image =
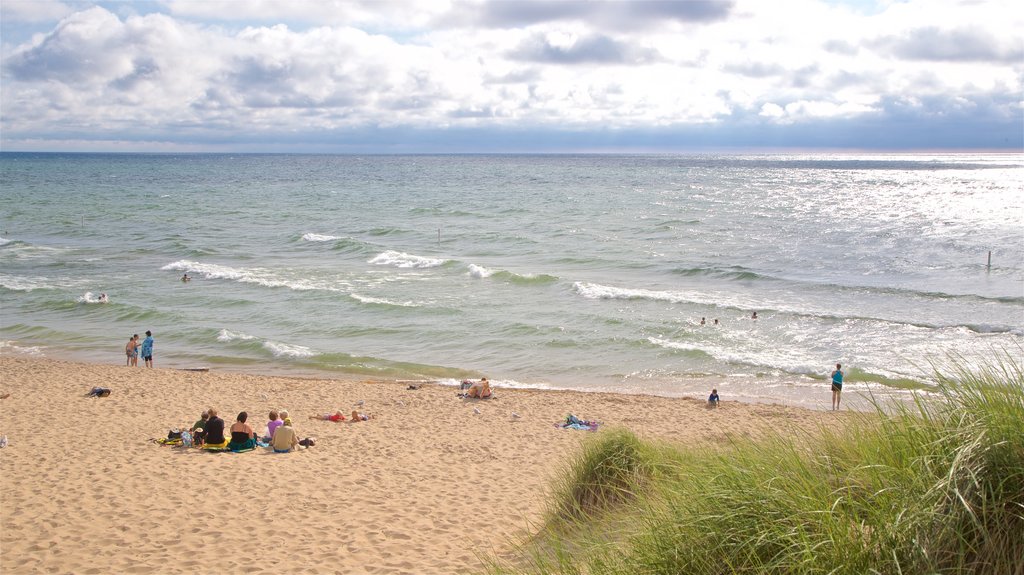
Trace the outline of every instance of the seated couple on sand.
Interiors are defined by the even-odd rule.
[[[492,394],[489,381],[485,376],[478,382],[472,383],[464,394],[460,393],[460,397],[485,399],[490,398]],[[463,390],[468,382],[468,380],[463,380]]]
[[[225,436],[225,422],[219,417],[216,408],[211,408],[201,414],[201,418],[191,427],[192,437],[195,445],[210,450],[248,451],[254,449],[257,443],[255,433],[247,421],[247,412],[240,412],[235,421],[228,430],[230,434],[230,439]]]

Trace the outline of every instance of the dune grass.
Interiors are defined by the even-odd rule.
[[[783,574],[919,574],[923,573],[1024,575],[1024,374],[1019,361],[1010,356],[994,367],[972,371],[956,366],[937,376],[943,399],[917,402],[916,407],[883,409],[851,418],[839,427],[801,438],[774,436],[758,441],[737,441],[725,448],[675,448],[645,443],[626,430],[615,430],[595,438],[569,466],[553,492],[549,520],[515,565],[494,566],[495,573],[624,574],[778,573]]]

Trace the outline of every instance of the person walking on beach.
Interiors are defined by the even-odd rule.
[[[843,374],[841,370],[841,364],[837,363],[836,368],[831,374],[832,404],[832,410],[838,410],[840,405],[843,382]]]
[[[146,333],[146,338],[142,343],[141,352],[145,365],[151,369],[153,366],[153,346],[154,342],[151,331],[147,330]]]

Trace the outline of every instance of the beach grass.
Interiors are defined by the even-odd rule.
[[[770,435],[756,439],[734,439],[727,446],[674,448],[642,441],[624,429],[601,433],[567,465],[560,482],[552,489],[549,520],[536,537],[522,545],[517,559],[492,566],[492,573],[549,574],[805,573],[809,574],[920,573],[1024,575],[1024,370],[1016,356],[1008,354],[992,365],[970,370],[958,361],[936,373],[941,399],[921,399],[909,407],[878,406],[876,411],[837,420],[837,426],[802,436]]]

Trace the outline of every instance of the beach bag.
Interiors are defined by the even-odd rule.
[[[177,429],[173,429],[168,432],[167,439],[170,440],[182,440],[182,432]]]
[[[315,446],[315,439],[313,438],[304,438],[297,443],[300,443],[298,444],[306,447],[310,447]]]

